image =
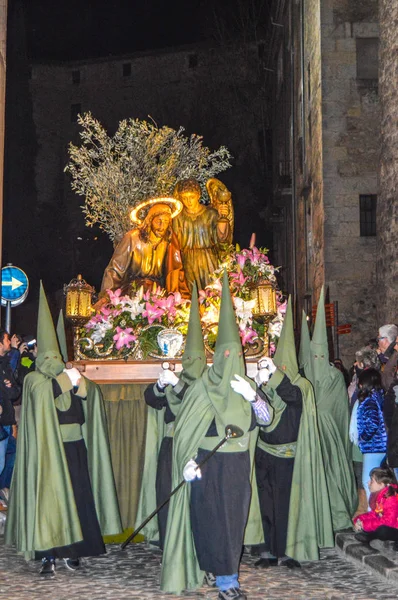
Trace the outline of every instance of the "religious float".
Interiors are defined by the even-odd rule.
[[[65,286],[67,319],[72,323],[74,332],[74,363],[85,375],[101,385],[107,413],[113,464],[122,517],[126,527],[134,525],[138,500],[144,451],[147,409],[143,396],[146,385],[156,381],[164,363],[178,372],[181,368],[192,290],[198,294],[205,347],[210,363],[216,342],[223,272],[227,271],[249,376],[255,375],[259,358],[273,353],[282,326],[285,304],[275,276],[277,269],[271,265],[265,248],[256,248],[254,235],[247,249],[233,244],[234,213],[231,193],[216,176],[230,166],[228,150],[223,146],[213,153],[203,145],[201,136],[184,137],[182,127],[177,131],[148,122],[136,120],[122,121],[112,139],[90,113],[80,117],[82,146],[69,145],[70,160],[66,168],[72,178],[72,188],[85,199],[83,207],[87,226],[99,225],[114,241],[114,253],[104,273],[101,289],[97,298],[94,290],[80,275]]]

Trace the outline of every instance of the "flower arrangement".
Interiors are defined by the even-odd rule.
[[[169,328],[178,329],[182,334],[186,334],[190,307],[190,301],[182,298],[179,292],[168,294],[165,289],[154,286],[152,291],[144,293],[142,288],[138,289],[132,297],[122,295],[120,289],[115,291],[107,290],[109,301],[103,306],[97,312],[80,331],[80,345],[86,358],[109,357],[123,359],[160,355],[156,337],[160,329]],[[270,264],[265,247],[258,249],[254,246],[249,249],[237,249],[229,254],[225,261],[213,275],[212,283],[199,292],[200,311],[207,347],[211,350],[215,344],[221,297],[223,271],[227,269],[242,344],[246,349],[258,346],[258,342],[268,333],[270,337],[270,352],[275,351],[275,341],[279,337],[286,305],[280,292],[276,287],[275,268]],[[251,299],[251,290],[253,286],[262,282],[272,283],[276,293],[277,314],[273,316],[269,326],[253,314],[255,300]]]

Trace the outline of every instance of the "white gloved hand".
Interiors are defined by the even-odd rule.
[[[230,383],[233,390],[243,396],[245,400],[252,402],[256,399],[256,392],[251,386],[249,382],[242,377],[237,374],[234,374],[235,380],[232,380]]]
[[[196,464],[195,460],[192,459],[188,461],[183,470],[183,474],[184,480],[188,482],[193,480],[196,478],[201,479],[202,476],[201,471],[198,467],[197,462]]]
[[[69,378],[73,386],[73,387],[77,387],[80,383],[81,375],[80,371],[75,367],[74,367],[70,369],[64,369],[63,371]]]
[[[264,368],[268,369],[271,375],[277,370],[277,367],[271,357],[265,357],[258,361],[258,366],[260,370]]]
[[[167,385],[171,385],[174,387],[179,381],[179,379],[171,370],[167,369],[161,372],[158,379],[158,383],[161,388],[163,388],[167,386]]]
[[[270,371],[266,368],[262,368],[257,371],[257,372],[254,379],[257,385],[260,387],[270,379],[271,375]]]

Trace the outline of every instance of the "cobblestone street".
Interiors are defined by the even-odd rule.
[[[0,566],[0,598],[11,600],[116,600],[129,599],[156,600],[174,600],[178,596],[163,594],[159,591],[159,579],[161,554],[155,549],[149,548],[144,544],[131,546],[125,551],[121,551],[119,546],[108,546],[108,556],[99,558],[86,559],[82,570],[72,573],[60,564],[54,579],[43,579],[37,575],[39,564],[25,561],[8,548],[1,547]],[[246,591],[250,600],[335,600],[340,599],[363,600],[386,600],[398,597],[398,591],[385,582],[346,561],[334,549],[322,553],[322,561],[304,564],[301,570],[292,572],[282,567],[259,571],[253,568],[255,559],[245,555],[242,562],[241,573],[242,588]],[[207,587],[200,590],[185,594],[185,598],[215,600],[218,593]]]

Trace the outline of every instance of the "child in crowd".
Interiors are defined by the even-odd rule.
[[[369,502],[371,510],[354,518],[354,530],[358,533],[356,537],[359,541],[368,542],[373,539],[390,540],[398,541],[398,487],[395,482],[394,472],[387,468],[373,468],[370,473],[370,479],[368,483],[368,487],[370,492],[370,498]]]

